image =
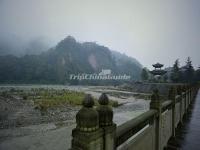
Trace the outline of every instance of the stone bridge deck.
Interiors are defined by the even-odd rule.
[[[185,119],[184,125],[183,125],[181,130],[177,131],[177,135],[175,140],[172,141],[172,147],[173,147],[174,145],[174,149],[187,150],[199,150],[200,148],[200,140],[199,142],[200,136],[200,91],[199,89],[195,102],[191,104],[191,108],[188,113],[186,118]]]

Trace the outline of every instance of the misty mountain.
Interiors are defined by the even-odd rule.
[[[138,74],[136,73],[141,72],[142,65],[138,62],[135,58],[127,56],[128,55],[122,54],[120,53],[115,51],[111,51],[112,54],[115,60],[116,65],[120,73],[121,71],[121,73],[126,72],[127,74],[131,74],[135,76],[138,76]]]
[[[61,41],[53,48],[49,49],[49,50],[37,55],[26,55],[22,57],[18,57],[11,55],[4,56],[0,56],[0,83],[43,83],[62,84],[67,83],[78,84],[78,82],[73,82],[69,80],[69,74],[94,73],[99,73],[103,69],[111,69],[112,73],[118,75],[120,74],[125,75],[123,74],[131,75],[132,79],[135,80],[139,79],[141,71],[142,65],[135,59],[114,51],[112,51],[106,47],[97,44],[92,42],[78,43],[73,37],[69,36]]]
[[[0,33],[0,55],[2,56],[7,55],[11,55],[18,56],[22,55],[23,52],[22,52],[24,48],[24,44],[22,40],[16,36],[14,35],[1,35]]]
[[[50,48],[48,43],[50,43],[44,38],[40,37],[32,39],[27,40],[21,39],[21,38],[17,36],[12,34],[13,35],[8,34],[6,35],[0,35],[0,56],[11,55],[13,55],[19,57],[23,56],[27,54],[32,55],[36,55],[40,54],[45,51],[49,49]]]

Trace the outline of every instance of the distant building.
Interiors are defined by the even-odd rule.
[[[102,71],[98,74],[101,75],[110,75],[111,74],[111,70],[109,69],[102,69]]]
[[[158,63],[152,65],[155,69],[149,72],[155,76],[161,76],[167,73],[167,71],[160,69],[165,65]]]

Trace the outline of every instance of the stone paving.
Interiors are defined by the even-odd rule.
[[[181,131],[183,132],[182,134],[184,135],[181,141],[181,150],[200,150],[200,141],[199,143],[200,135],[200,91],[199,91],[195,101],[193,105],[193,109],[191,109],[191,116],[189,116],[189,119],[187,124],[185,125],[184,130]]]

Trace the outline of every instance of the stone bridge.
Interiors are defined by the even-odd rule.
[[[183,119],[187,114],[190,106],[193,102],[197,94],[198,90],[198,85],[172,85],[169,91],[168,97],[164,98],[168,100],[163,100],[160,95],[159,90],[155,89],[152,94],[151,99],[150,106],[150,110],[131,120],[126,122],[118,127],[113,121],[113,112],[111,107],[109,104],[109,100],[106,94],[102,94],[99,99],[99,105],[94,109],[94,102],[91,96],[87,95],[83,101],[83,106],[81,110],[77,113],[76,118],[76,128],[72,132],[72,141],[71,150],[138,150],[154,150],[173,149],[174,147],[169,143],[170,139],[176,138],[176,131],[179,127],[180,124],[184,124]]]

